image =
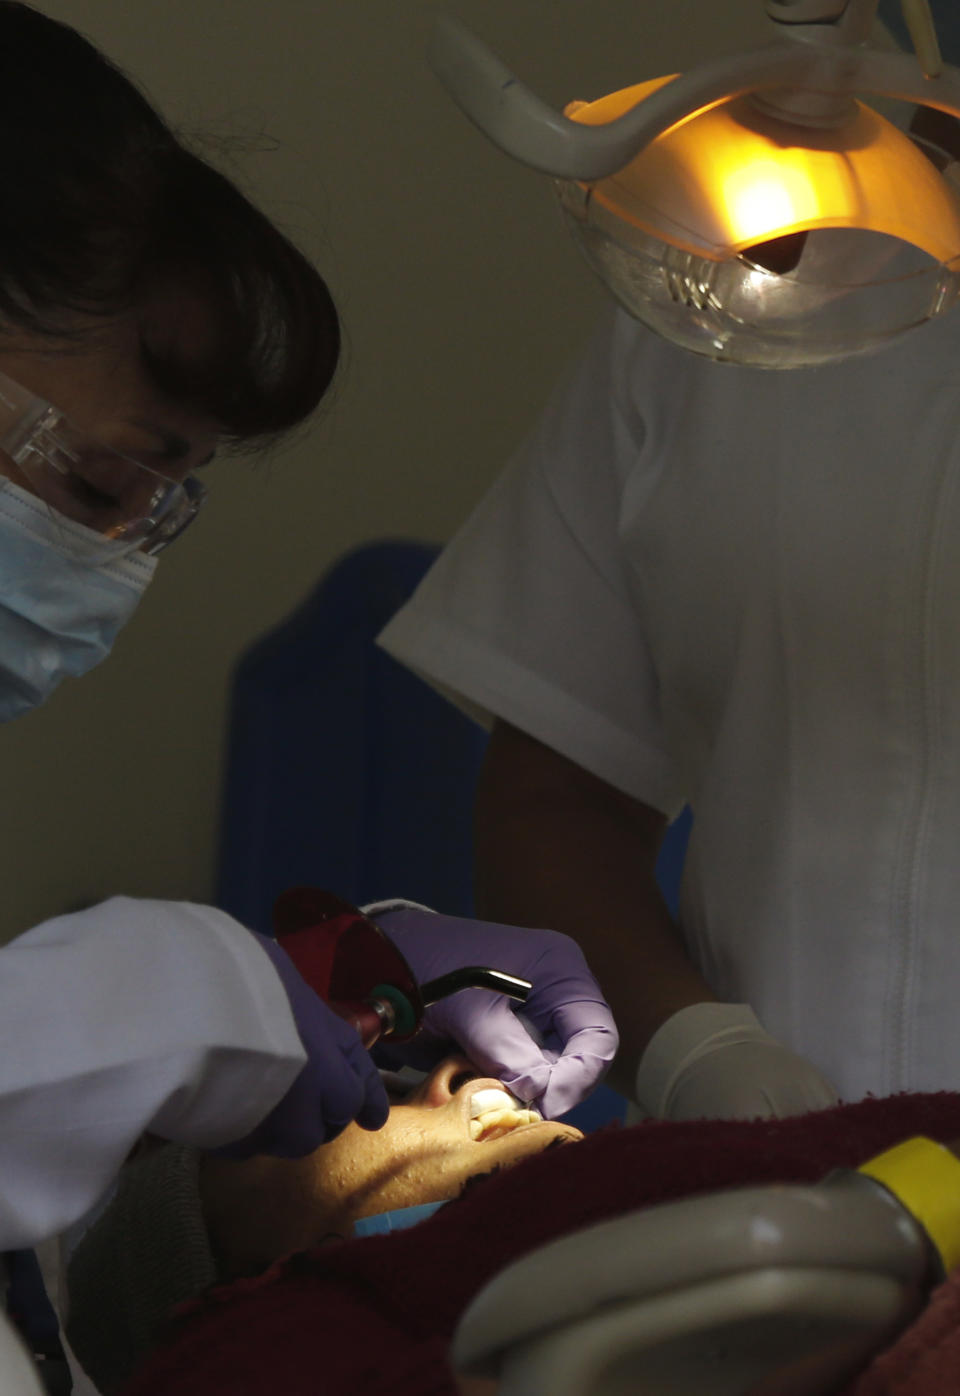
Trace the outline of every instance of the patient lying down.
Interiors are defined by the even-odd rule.
[[[470,1093],[491,1084],[467,1076],[469,1064],[459,1059],[442,1064],[406,1106],[397,1105],[382,1135],[348,1134],[301,1163],[228,1163],[165,1150],[135,1165],[110,1211],[78,1250],[70,1277],[78,1297],[69,1331],[103,1389],[135,1396],[378,1396],[455,1396],[459,1389],[448,1362],[449,1342],[460,1317],[478,1291],[512,1261],[556,1237],[641,1207],[719,1188],[759,1183],[817,1181],[835,1167],[852,1167],[915,1134],[948,1141],[960,1137],[960,1094],[893,1096],[781,1121],[653,1123],[595,1133],[572,1149],[555,1147],[580,1135],[564,1124],[528,1122],[478,1141],[469,1138]],[[960,1390],[960,1272],[954,1272],[910,1329],[847,1390],[846,1396],[953,1396]],[[369,1211],[402,1207],[441,1196],[455,1199],[417,1226],[387,1235],[350,1239],[351,1221]],[[157,1320],[181,1298],[203,1291],[167,1328]],[[149,1345],[155,1349],[125,1386],[126,1374]],[[246,1276],[225,1287],[215,1281],[237,1274]]]
[[[334,1237],[349,1237],[357,1220],[419,1204],[456,1198],[473,1176],[509,1166],[546,1148],[582,1139],[581,1132],[569,1125],[544,1120],[534,1111],[524,1110],[496,1080],[480,1077],[466,1057],[448,1058],[408,1094],[391,1089],[391,1112],[385,1127],[373,1133],[351,1124],[338,1137],[302,1161],[261,1157],[240,1165],[206,1157],[200,1168],[200,1188],[204,1217],[221,1278],[256,1272],[278,1257]]]
[[[114,1391],[136,1359],[152,1345],[154,1332],[176,1304],[211,1285],[259,1273],[280,1257],[351,1236],[357,1220],[421,1204],[457,1198],[472,1179],[507,1168],[530,1156],[584,1137],[574,1126],[545,1120],[520,1105],[496,1080],[480,1077],[466,1057],[450,1056],[412,1090],[395,1077],[386,1079],[392,1110],[383,1129],[371,1133],[354,1124],[310,1156],[297,1160],[260,1157],[237,1163],[179,1146],[165,1146],[128,1166],[115,1201],[77,1249],[69,1273],[71,1316],[67,1331],[81,1360],[103,1393]]]

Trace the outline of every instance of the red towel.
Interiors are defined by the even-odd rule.
[[[817,1180],[834,1167],[854,1166],[905,1138],[921,1133],[944,1142],[960,1139],[960,1093],[875,1099],[785,1121],[659,1123],[604,1130],[575,1145],[552,1150],[470,1188],[464,1196],[411,1230],[331,1244],[282,1260],[262,1276],[214,1290],[186,1307],[159,1348],[124,1391],[124,1396],[353,1396],[454,1396],[456,1389],[445,1355],[460,1314],[481,1287],[515,1258],[556,1237],[642,1206],[728,1186]],[[960,1283],[951,1278],[916,1322],[850,1389],[850,1396],[958,1396],[960,1386]]]

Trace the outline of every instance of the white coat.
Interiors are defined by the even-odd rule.
[[[85,911],[48,920],[0,950],[0,1250],[31,1247],[81,1218],[102,1196],[137,1140],[146,1132],[208,1148],[238,1139],[252,1130],[284,1095],[307,1060],[287,997],[270,960],[252,935],[222,911],[199,905],[118,897]]]
[[[751,1004],[769,1033],[815,1064],[845,1097],[960,1087],[960,852],[960,312],[955,311],[874,355],[822,368],[776,373],[717,364],[677,350],[618,312],[554,399],[535,433],[382,636],[384,647],[481,714],[506,719],[616,787],[669,815],[689,800],[695,824],[681,895],[682,930],[690,953],[721,1000]]]

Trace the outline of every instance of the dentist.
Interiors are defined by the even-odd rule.
[[[618,309],[562,383],[527,441],[380,639],[389,652],[488,719],[492,729],[477,806],[478,898],[484,913],[523,924],[556,926],[579,938],[613,1004],[623,1041],[610,1080],[650,1115],[674,1120],[794,1115],[865,1096],[952,1088],[960,1059],[956,910],[960,897],[960,662],[957,551],[960,522],[959,312],[864,357],[781,373],[714,362],[676,347]],[[666,827],[687,803],[694,816],[676,919],[665,904],[654,869]],[[912,131],[938,145],[937,164],[960,170],[960,128],[949,116],[921,108]],[[956,0],[933,7],[946,58],[960,56]]]
[[[269,442],[307,418],[325,394],[338,362],[339,324],[327,288],[314,268],[228,180],[183,146],[130,81],[76,32],[21,3],[0,2],[0,181],[7,194],[0,208],[0,718],[8,722],[40,706],[66,677],[79,677],[106,657],[119,630],[130,619],[163,554],[197,515],[205,493],[196,471],[217,452]],[[377,1072],[355,1034],[306,987],[281,949],[210,906],[121,898],[50,920],[0,949],[0,1250],[32,1246],[81,1217],[99,1198],[144,1133],[231,1153],[306,1154],[355,1120],[369,1130],[383,1125],[389,1106]],[[453,920],[413,906],[393,906],[378,918],[421,978],[484,958],[535,983],[527,1009],[544,1045],[536,1045],[501,998],[463,993],[428,1013],[421,1054],[442,1055],[450,1041],[548,1115],[562,1113],[588,1092],[614,1054],[617,1038],[609,1010],[575,943],[564,935]]]

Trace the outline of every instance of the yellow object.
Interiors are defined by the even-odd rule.
[[[839,128],[800,127],[767,115],[748,97],[739,96],[698,111],[658,136],[621,170],[588,186],[595,198],[616,215],[685,250],[712,260],[725,260],[754,245],[792,233],[824,228],[858,228],[892,236],[921,249],[942,264],[960,258],[960,188],[946,179],[908,137],[866,105],[851,101],[851,119]],[[615,92],[589,104],[572,103],[565,114],[586,125],[604,125],[625,113],[673,78],[663,77]]]
[[[960,1160],[946,1147],[925,1137],[917,1137],[906,1141],[868,1161],[857,1170],[881,1183],[889,1189],[925,1230],[939,1253],[946,1273],[960,1264]]]

